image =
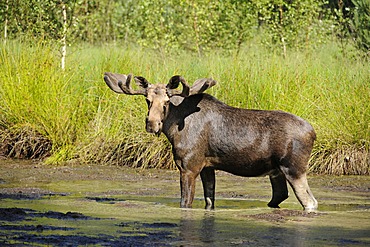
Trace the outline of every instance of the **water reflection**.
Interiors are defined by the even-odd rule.
[[[195,245],[203,243],[213,243],[215,239],[214,240],[215,230],[215,218],[214,211],[204,211],[204,214],[200,221],[198,216],[191,210],[183,210],[182,213],[180,223],[180,239],[186,244],[192,243],[192,245],[196,244]]]
[[[307,239],[310,239],[309,233],[310,229],[306,226],[298,223],[295,227],[287,227],[286,222],[276,222],[272,224],[256,224],[251,220],[246,218],[239,221],[217,218],[217,211],[204,211],[203,215],[199,215],[199,213],[192,210],[183,210],[181,216],[179,227],[179,233],[180,243],[176,243],[180,246],[228,246],[230,245],[243,246],[305,246],[308,244]]]

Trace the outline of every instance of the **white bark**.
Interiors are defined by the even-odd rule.
[[[62,6],[63,12],[62,10],[63,16],[63,34],[61,42],[62,44],[62,53],[61,66],[62,70],[65,70],[66,55],[67,51],[67,44],[66,40],[67,32],[67,17],[66,6],[64,2],[62,2]]]
[[[5,45],[7,41],[7,37],[8,21],[8,14],[9,6],[9,2],[10,1],[6,0],[5,12],[5,16],[4,31],[4,43]]]

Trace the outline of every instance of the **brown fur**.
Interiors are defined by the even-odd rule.
[[[214,208],[215,190],[215,170],[222,170],[237,175],[251,177],[269,175],[274,195],[268,205],[275,208],[288,197],[287,182],[291,185],[299,201],[306,210],[317,209],[317,202],[308,185],[306,177],[308,162],[316,136],[314,130],[310,124],[301,118],[289,113],[278,111],[250,110],[231,107],[219,101],[212,96],[201,92],[216,84],[212,79],[201,79],[196,81],[192,87],[188,86],[183,78],[179,76],[173,76],[167,85],[161,84],[151,85],[142,77],[134,77],[145,89],[145,93],[137,93],[129,87],[129,81],[125,84],[128,88],[122,88],[122,93],[130,94],[142,94],[146,97],[148,104],[148,115],[146,123],[147,131],[157,134],[164,133],[172,145],[175,162],[180,171],[181,201],[181,207],[191,207],[194,196],[196,176],[201,175],[203,185],[206,208]],[[117,86],[109,73],[105,79],[110,88],[115,92],[124,84],[116,82]],[[178,86],[180,81],[184,87],[181,93],[172,91]],[[125,78],[124,74],[115,77]]]

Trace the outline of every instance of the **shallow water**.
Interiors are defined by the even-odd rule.
[[[297,200],[290,189],[290,197],[281,204],[281,209],[271,209],[266,206],[271,196],[271,190],[268,178],[248,178],[238,177],[221,172],[217,172],[216,199],[216,209],[212,211],[203,210],[204,205],[200,179],[197,183],[196,199],[191,210],[179,209],[179,176],[177,171],[155,170],[138,170],[126,168],[72,165],[64,166],[43,166],[27,161],[0,160],[0,245],[76,246],[81,245],[116,246],[303,246],[370,246],[370,177],[358,176],[309,176],[309,184],[319,203],[319,211],[309,213],[302,210]]]

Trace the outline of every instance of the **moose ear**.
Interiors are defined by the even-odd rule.
[[[216,85],[217,82],[211,78],[203,78],[195,81],[193,85],[191,86],[190,91],[190,95],[199,94],[203,92],[209,88],[215,85]]]

